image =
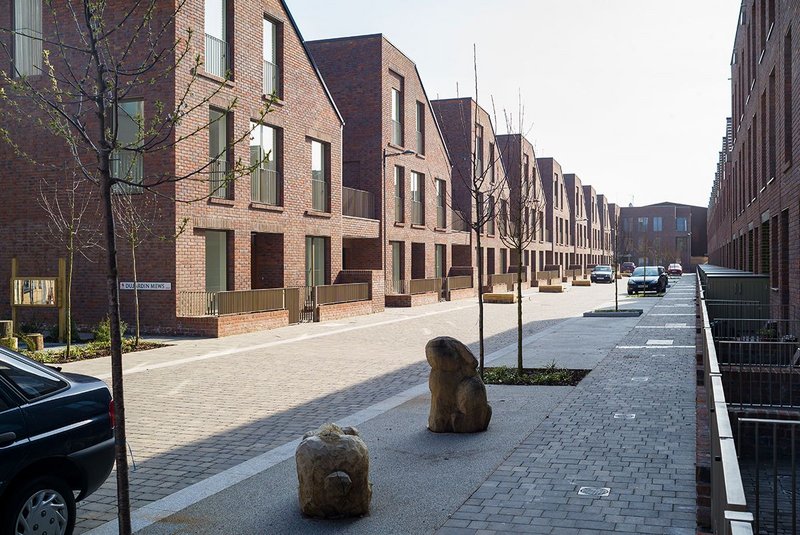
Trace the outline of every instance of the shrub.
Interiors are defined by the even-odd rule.
[[[98,324],[93,332],[94,334],[94,342],[100,344],[110,344],[111,340],[110,327],[110,319],[107,315],[106,318],[99,323]],[[127,325],[124,321],[120,321],[120,329],[121,335],[124,339],[127,329]]]

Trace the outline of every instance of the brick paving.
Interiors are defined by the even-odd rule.
[[[638,326],[651,328],[634,328],[571,393],[507,458],[481,486],[476,490],[437,532],[441,535],[486,535],[494,533],[643,533],[684,535],[695,534],[695,371],[694,330],[666,324],[694,325],[694,316],[668,316],[659,314],[691,314],[693,310],[693,276],[685,276],[641,318]],[[578,496],[581,486],[610,489],[605,497]],[[662,341],[662,345],[647,344],[657,339]]]
[[[131,473],[132,507],[136,509],[292,440],[322,423],[342,418],[426,381],[429,368],[424,359],[424,344],[432,337],[445,334],[459,338],[476,351],[477,307],[472,300],[400,310],[339,322],[302,325],[223,340],[193,340],[168,348],[126,356],[126,402],[129,439],[137,469]],[[567,318],[613,299],[613,291],[605,285],[561,295],[531,293],[525,302],[525,337],[554,325]],[[115,478],[113,474],[101,489],[78,505],[77,534],[116,518]],[[487,308],[486,326],[487,353],[515,342],[515,307],[496,305]],[[146,367],[233,347],[288,341],[284,345],[248,350],[217,358],[152,369]],[[65,371],[101,375],[108,371],[108,363],[103,359],[64,365]],[[327,336],[328,332],[351,327],[364,328]],[[399,319],[408,319],[397,323],[380,324]],[[433,311],[436,315],[418,316]]]

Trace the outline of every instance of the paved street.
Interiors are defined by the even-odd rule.
[[[441,335],[455,336],[477,350],[477,305],[474,299],[407,309],[392,309],[380,314],[334,322],[300,325],[266,332],[214,340],[183,340],[174,346],[125,356],[125,378],[129,441],[137,467],[131,477],[133,506],[137,509],[291,441],[324,422],[341,419],[425,382],[428,368],[424,360],[424,346],[429,338]],[[595,285],[590,288],[575,288],[562,295],[528,292],[524,302],[526,338],[582,312],[613,301],[613,285]],[[487,354],[515,343],[515,306],[487,304],[486,324]],[[102,489],[79,505],[78,533],[115,518],[115,490],[113,475]],[[108,358],[65,365],[64,370],[109,378]],[[539,349],[531,356],[538,364],[552,359]]]

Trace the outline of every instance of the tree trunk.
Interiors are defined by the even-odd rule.
[[[65,299],[66,317],[66,351],[65,355],[67,360],[69,360],[71,351],[72,333],[71,299],[71,291],[73,270],[74,254],[74,234],[70,229],[68,253],[68,262]]]
[[[484,318],[483,295],[483,255],[482,255],[480,230],[476,230],[476,239],[478,267],[478,293],[479,315],[479,371],[482,379],[484,374],[484,359],[485,355],[484,348]]]
[[[115,229],[109,163],[110,153],[106,152],[100,157],[101,194],[105,216],[105,232],[107,256],[107,286],[111,343],[112,392],[114,401],[115,429],[115,453],[117,488],[118,526],[120,535],[131,535],[131,525],[129,491],[129,479],[126,444],[125,413],[123,390],[122,346],[120,327],[119,287]]]
[[[136,248],[135,241],[131,240],[132,267],[133,271],[134,297],[135,319],[135,330],[134,347],[138,347],[140,339],[140,314],[139,305],[138,282],[138,277],[136,261]]]
[[[518,256],[517,267],[517,348],[518,352],[517,361],[518,374],[521,376],[523,372],[523,353],[522,334],[523,330],[522,315],[522,271],[523,267],[522,262],[522,256],[523,252],[521,248],[517,249]]]

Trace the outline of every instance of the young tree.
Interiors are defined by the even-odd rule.
[[[97,201],[94,196],[95,192],[85,177],[78,175],[74,170],[68,171],[65,167],[63,180],[58,179],[50,181],[43,179],[39,185],[39,204],[48,217],[47,225],[50,235],[67,253],[64,303],[66,315],[66,348],[65,352],[67,360],[70,355],[73,336],[72,327],[72,284],[75,256],[80,255],[90,262],[95,260],[89,256],[90,251],[99,247],[100,231],[97,226]]]
[[[206,89],[212,79],[199,76],[204,69],[202,57],[194,43],[192,28],[184,30],[186,0],[171,5],[155,0],[137,0],[111,6],[104,0],[46,0],[43,29],[0,28],[0,44],[14,68],[13,72],[0,71],[0,111],[3,123],[0,135],[21,160],[36,161],[32,148],[26,144],[25,132],[32,127],[65,143],[77,172],[95,188],[106,253],[106,287],[111,335],[112,392],[115,404],[115,450],[119,533],[129,535],[131,530],[120,320],[116,225],[112,198],[130,188],[140,188],[170,199],[180,182],[193,181],[211,186],[189,201],[202,199],[226,190],[237,179],[248,174],[262,162],[232,160],[231,148],[250,139],[250,130],[231,135],[225,146],[205,163],[199,161],[187,170],[174,165],[143,166],[143,160],[158,161],[197,140],[237,107],[237,99],[214,98],[226,87],[226,81],[213,82],[214,90]],[[20,69],[14,59],[11,41],[35,51],[31,71]],[[267,99],[262,109],[254,114],[260,123],[275,99]],[[133,98],[150,98],[147,113],[134,102]],[[212,99],[219,108],[215,115],[208,112]]]

